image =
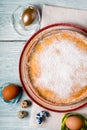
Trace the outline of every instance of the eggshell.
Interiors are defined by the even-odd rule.
[[[36,16],[36,9],[34,7],[30,7],[28,8],[24,11],[22,15],[22,19],[24,26],[28,26],[29,25],[35,20]]]
[[[11,100],[15,98],[19,93],[19,87],[13,84],[11,84],[7,86],[2,90],[2,97],[6,100]]]
[[[66,126],[71,130],[80,130],[82,128],[83,124],[83,123],[82,119],[76,116],[71,116],[67,118],[66,122]]]

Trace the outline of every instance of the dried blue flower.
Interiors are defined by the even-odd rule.
[[[42,111],[36,114],[36,119],[38,123],[39,124],[40,124],[44,121],[45,121],[46,118],[49,117],[49,113],[46,111]]]

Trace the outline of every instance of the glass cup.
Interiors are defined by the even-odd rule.
[[[12,22],[13,26],[17,33],[23,36],[23,35],[26,36],[27,35],[28,36],[34,34],[38,29],[39,31],[40,25],[40,14],[39,10],[36,6],[29,4],[21,6],[20,6],[13,12],[12,17]]]

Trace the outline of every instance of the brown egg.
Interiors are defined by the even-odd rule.
[[[6,100],[11,100],[15,98],[19,93],[19,87],[13,84],[11,84],[7,86],[2,90],[2,97]]]
[[[23,12],[22,17],[22,21],[24,26],[28,26],[29,25],[35,20],[37,13],[36,14],[36,9],[35,8],[30,6],[31,7],[29,7]]]
[[[80,130],[82,128],[83,124],[83,123],[82,119],[76,116],[71,116],[67,118],[66,122],[66,126],[71,130]]]

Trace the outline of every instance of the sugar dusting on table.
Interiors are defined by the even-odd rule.
[[[75,85],[79,86],[80,87],[85,87],[83,86],[87,85],[87,55],[86,51],[84,51],[77,47],[75,43],[71,43],[73,42],[67,40],[63,40],[59,42],[60,41],[56,40],[49,46],[45,47],[44,51],[39,55],[37,59],[41,69],[41,73],[40,77],[37,77],[36,80],[35,86],[40,86],[40,85],[51,90],[55,92],[61,97],[66,97],[70,94],[72,86]],[[72,90],[73,92],[76,90]]]

